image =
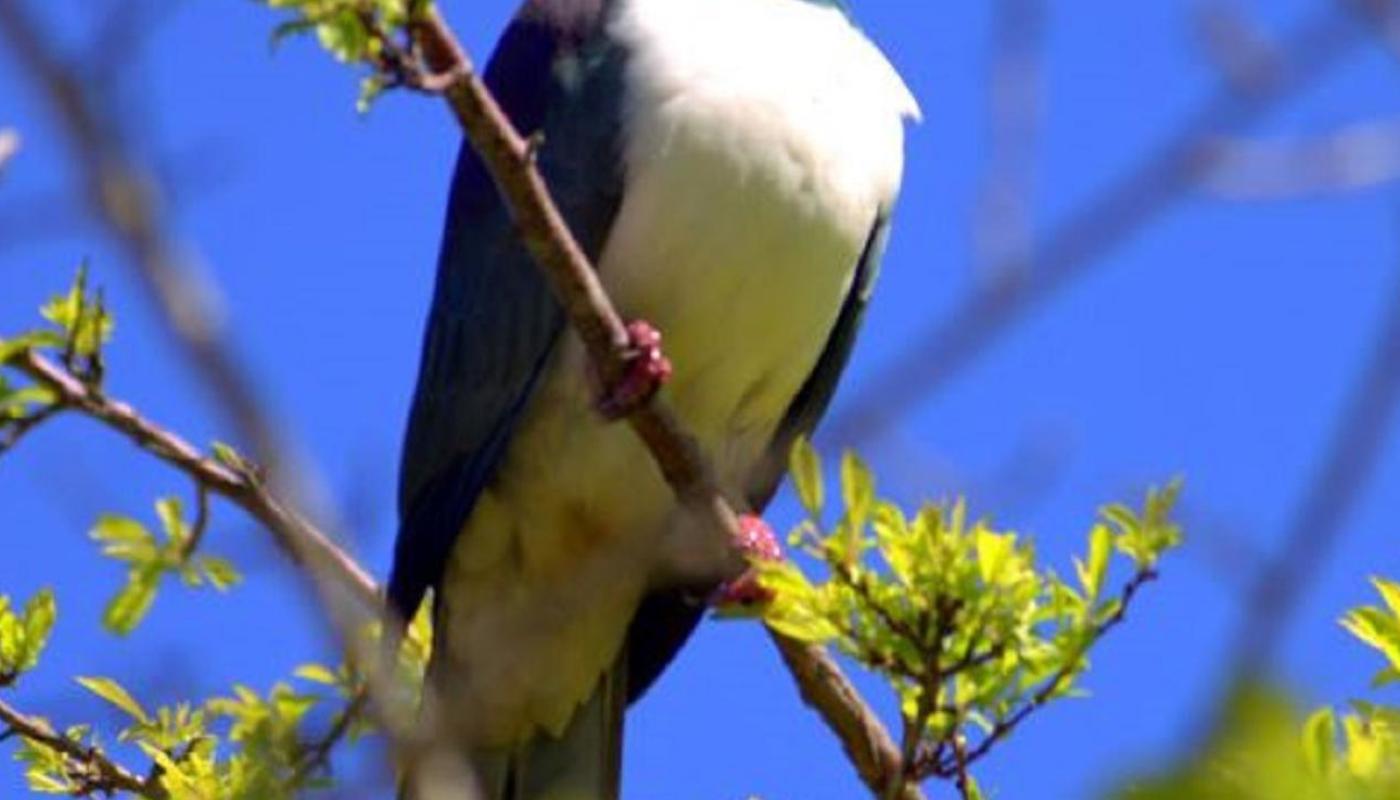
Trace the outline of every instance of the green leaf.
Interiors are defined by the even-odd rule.
[[[297,668],[294,673],[298,677],[311,682],[331,686],[338,686],[340,681],[337,675],[326,666],[314,663],[308,663]]]
[[[1075,562],[1076,570],[1086,598],[1090,602],[1095,601],[1102,591],[1112,550],[1112,534],[1107,526],[1101,524],[1094,526],[1090,533],[1088,557],[1086,563]]]
[[[100,517],[90,532],[90,537],[103,545],[102,551],[104,555],[122,561],[138,565],[152,561],[159,555],[154,535],[138,521],[128,517],[107,514]]]
[[[1400,621],[1377,607],[1363,607],[1350,611],[1340,623],[1358,639],[1383,653],[1392,668],[1400,667]]]
[[[200,559],[200,566],[204,573],[216,590],[225,591],[239,584],[242,580],[241,574],[231,562],[223,558],[211,556],[205,556]]]
[[[217,463],[238,474],[243,474],[249,470],[250,464],[233,446],[216,440],[211,447],[213,457]]]
[[[1330,708],[1324,708],[1317,711],[1308,718],[1303,727],[1302,738],[1302,747],[1304,756],[1309,766],[1318,774],[1325,774],[1331,769],[1334,762],[1337,730],[1335,715]]]
[[[52,390],[42,386],[30,386],[14,390],[10,390],[5,387],[2,376],[0,376],[0,420],[9,419],[21,419],[39,410],[53,405],[57,399]]]
[[[389,86],[388,79],[378,74],[372,74],[363,77],[360,82],[359,91],[356,102],[356,112],[362,115],[368,114],[372,109],[373,105]]]
[[[53,592],[46,587],[37,592],[26,604],[22,615],[23,635],[23,651],[17,668],[22,672],[34,668],[37,664],[40,656],[48,641],[56,620],[56,602]]]
[[[977,564],[981,580],[989,586],[996,586],[1001,582],[1015,553],[1016,541],[1015,534],[1008,533],[1002,534],[979,528],[975,533],[974,542],[977,555]]]
[[[841,475],[843,498],[848,519],[856,526],[863,525],[868,518],[874,501],[875,491],[874,477],[870,470],[854,452],[848,451],[842,456]]]
[[[824,504],[824,484],[820,459],[810,440],[801,436],[793,445],[789,459],[789,470],[800,501],[810,517],[814,519],[820,517]]]
[[[1400,620],[1400,584],[1380,577],[1372,577],[1371,581],[1381,596],[1392,616]]]
[[[51,330],[37,330],[26,332],[16,337],[8,338],[0,338],[0,364],[8,363],[22,352],[33,350],[58,348],[63,345],[63,338]]]
[[[149,564],[131,571],[127,582],[108,604],[104,612],[102,621],[104,626],[113,633],[120,636],[129,635],[142,621],[153,603],[157,592],[159,580],[163,570],[159,564]]]
[[[171,496],[157,499],[155,508],[163,530],[170,541],[183,545],[189,538],[189,527],[185,521],[182,502],[178,497]]]
[[[97,677],[77,677],[77,682],[85,688],[120,709],[139,722],[149,724],[151,720],[147,713],[135,699],[119,684],[115,681],[107,678]]]
[[[87,288],[87,265],[80,265],[73,284],[67,293],[56,297],[42,307],[40,312],[43,317],[61,329],[66,337],[64,345],[80,356],[92,356],[98,353],[102,344],[110,339],[114,326],[113,320],[106,310],[100,295],[89,295]]]

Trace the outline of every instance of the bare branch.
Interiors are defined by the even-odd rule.
[[[867,708],[861,695],[825,649],[770,633],[804,700],[817,711],[840,741],[845,752],[865,784],[875,796],[882,796],[889,784],[901,780],[904,770],[900,751],[879,719]],[[902,800],[921,800],[925,796],[916,785],[905,784],[898,796]]]
[[[1202,187],[1229,200],[1286,199],[1317,194],[1348,192],[1400,180],[1400,120],[1385,120],[1350,125],[1320,136],[1271,140],[1250,139],[1237,137],[1216,137],[1207,143],[1218,166],[1202,179]]]
[[[1261,91],[1273,81],[1281,69],[1279,49],[1232,0],[1211,0],[1198,6],[1193,15],[1194,28],[1206,55],[1237,92],[1247,93]]]
[[[1334,550],[1350,512],[1365,489],[1383,450],[1387,431],[1400,403],[1400,271],[1373,344],[1373,351],[1355,384],[1316,475],[1289,525],[1281,548],[1259,573],[1241,613],[1237,634],[1230,640],[1237,643],[1226,690],[1234,691],[1268,665],[1277,649],[1293,611]]]
[[[345,739],[354,723],[365,713],[370,698],[367,690],[361,690],[355,694],[336,716],[328,730],[319,738],[306,744],[294,772],[292,785],[300,785],[312,775],[329,767],[331,754],[337,745]]]
[[[1203,145],[1213,136],[1250,125],[1287,100],[1321,80],[1363,37],[1354,20],[1330,8],[1319,13],[1279,50],[1286,56],[1274,80],[1258,91],[1241,94],[1226,86],[1186,120],[1168,140],[1045,238],[1036,248],[1034,264],[1004,264],[991,272],[1006,279],[973,292],[951,316],[925,330],[914,345],[859,387],[843,412],[827,426],[833,439],[844,442],[868,441],[884,434],[928,395],[945,384],[1019,322],[1099,263],[1098,259],[1173,206],[1215,168],[1214,153]],[[1345,0],[1390,10],[1392,0]]]
[[[0,699],[0,721],[4,726],[7,735],[12,733],[35,744],[60,753],[65,757],[67,775],[82,790],[81,795],[101,793],[112,794],[122,791],[153,800],[164,800],[166,793],[157,783],[139,777],[134,773],[113,761],[98,748],[85,745],[56,731],[44,720],[26,715]]]
[[[64,410],[64,406],[60,404],[50,404],[17,419],[8,420],[0,425],[0,456],[13,449],[23,438],[48,420],[56,416]]]
[[[980,280],[994,281],[1006,279],[994,270],[1007,266],[1024,267],[1030,263],[1033,232],[1032,204],[1037,167],[1036,148],[1043,116],[1043,36],[1045,9],[1044,0],[998,0],[995,5],[993,47],[988,96],[988,141],[989,161],[978,201],[975,235]]]

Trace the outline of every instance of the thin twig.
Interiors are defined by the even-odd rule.
[[[7,732],[64,755],[66,775],[82,790],[80,794],[128,792],[152,800],[164,800],[167,794],[157,783],[145,780],[112,760],[98,748],[86,745],[56,731],[44,720],[24,714],[0,699],[0,720]]]
[[[195,517],[190,527],[190,534],[181,553],[182,559],[187,561],[192,558],[199,549],[209,525],[210,517],[210,507],[209,489],[205,484],[195,481],[196,509]]]
[[[15,448],[23,438],[41,425],[59,414],[66,408],[62,405],[55,403],[45,405],[37,410],[22,417],[5,422],[0,422],[0,456]]]
[[[929,774],[941,777],[956,777],[965,773],[967,768],[988,754],[996,744],[1007,736],[1028,718],[1050,702],[1079,669],[1084,657],[1094,644],[1126,620],[1126,613],[1140,590],[1148,583],[1157,579],[1158,573],[1152,569],[1142,569],[1136,573],[1121,590],[1114,613],[1098,623],[1063,667],[1045,681],[1023,706],[1010,716],[996,723],[988,734],[972,749],[957,753],[955,760],[930,765]]]
[[[1276,45],[1233,0],[1212,0],[1196,7],[1192,15],[1195,31],[1205,55],[1230,85],[1238,92],[1252,92],[1260,90],[1273,80],[1279,69],[1279,53]]]
[[[292,785],[301,785],[308,778],[317,772],[329,768],[331,752],[346,737],[352,726],[366,711],[369,699],[368,690],[362,689],[355,693],[337,715],[333,723],[321,737],[305,745],[293,774]]]

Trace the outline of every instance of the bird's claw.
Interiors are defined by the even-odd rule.
[[[782,550],[774,531],[760,516],[746,514],[739,517],[739,536],[734,545],[751,560],[770,561],[782,560]],[[722,584],[711,598],[712,605],[721,608],[730,607],[749,608],[766,604],[773,599],[772,591],[760,583],[757,572],[752,566],[738,577]]]
[[[627,365],[622,377],[613,385],[605,389],[598,402],[598,409],[606,418],[616,420],[627,416],[649,400],[672,375],[672,365],[661,349],[661,334],[653,325],[641,320],[637,320],[628,324],[626,329],[629,338]]]

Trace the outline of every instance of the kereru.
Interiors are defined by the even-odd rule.
[[[821,417],[847,360],[877,273],[902,172],[904,125],[919,109],[896,71],[854,25],[840,0],[527,0],[505,32],[487,68],[485,79],[520,132],[539,135],[538,165],[565,217],[624,317],[646,355],[642,379],[663,379],[652,333],[661,332],[673,371],[660,391],[711,459],[721,489],[738,506],[759,512],[779,485],[789,446]],[[429,675],[439,709],[490,800],[604,800],[617,797],[623,710],[651,685],[697,625],[721,568],[680,567],[667,554],[677,539],[698,536],[636,434],[606,418],[621,387],[602,387],[478,157],[465,145],[457,163],[401,467],[399,531],[388,595],[394,608],[407,619],[433,588],[435,639]]]

